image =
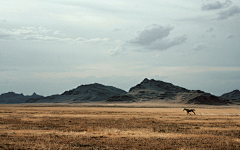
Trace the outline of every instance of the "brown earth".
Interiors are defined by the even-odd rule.
[[[179,105],[175,105],[175,108],[133,108],[116,107],[117,105],[106,107],[80,107],[75,107],[72,105],[52,105],[43,104],[39,105],[0,105],[0,149],[91,149],[178,149],[182,150],[187,149],[240,149],[240,106],[228,107],[213,107],[195,106],[196,115],[187,115]],[[162,106],[167,107],[167,105]]]

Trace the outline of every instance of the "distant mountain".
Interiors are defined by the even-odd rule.
[[[185,94],[186,100],[187,98],[186,104],[199,104],[214,105],[223,105],[228,104],[231,102],[228,100],[221,99],[221,98],[208,93],[202,92],[204,93],[197,93],[199,94],[195,93],[195,94],[193,93],[197,91],[193,91],[189,93],[188,98]]]
[[[3,104],[14,104],[21,103],[25,103],[26,100],[34,98],[35,100],[35,98],[39,98],[44,97],[36,94],[36,93],[31,94],[33,95],[27,96],[22,95],[24,94],[19,94],[12,92],[7,92],[9,93],[4,93],[0,95],[0,103]]]
[[[36,93],[30,96],[25,96],[22,94],[18,94],[11,92],[0,95],[0,103],[55,103],[71,103],[94,102],[108,102],[106,103],[119,102],[127,103],[136,102],[153,102],[183,104],[198,104],[215,105],[240,104],[240,90],[235,90],[229,93],[224,94],[220,97],[198,90],[190,90],[167,82],[151,79],[144,78],[144,80],[135,86],[134,86],[127,92],[118,88],[112,86],[108,86],[96,83],[92,84],[82,85],[74,89],[66,91],[61,94],[53,95],[45,97],[37,95]]]
[[[198,104],[217,105],[224,105],[229,103],[229,101],[225,100],[222,99],[218,97],[200,90],[191,90],[162,81],[154,80],[155,79],[148,80],[150,79],[145,78],[141,83],[131,88],[127,94],[115,96],[111,97],[106,100],[108,102],[129,102],[154,101],[166,103],[171,103],[192,104]]]
[[[36,103],[34,102],[41,103],[71,103],[88,102],[92,102],[101,101],[105,100],[110,97],[113,96],[124,94],[126,94],[126,91],[120,89],[112,86],[106,86],[101,84],[95,83],[93,84],[83,85],[79,86],[76,88],[65,92],[59,95],[54,95],[42,98],[28,100],[28,101],[25,102],[32,103]]]
[[[221,98],[231,100],[229,101],[236,102],[240,102],[240,91],[238,90],[234,90],[234,91],[227,93],[224,94],[220,96]]]
[[[133,92],[135,90],[146,90],[144,89],[153,90],[165,92],[170,92],[168,91],[175,92],[187,92],[191,91],[185,88],[174,85],[170,83],[165,82],[152,79],[150,80],[146,78],[141,82],[141,83],[131,88],[130,88],[129,92]]]

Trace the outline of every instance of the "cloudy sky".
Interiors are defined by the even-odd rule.
[[[161,80],[190,89],[199,89],[213,94],[218,95],[240,88],[240,0],[196,0],[192,1],[186,0],[140,0],[136,1],[122,0],[50,0],[0,0],[0,94],[12,91],[29,95],[34,92],[44,96],[61,93],[83,84],[88,84],[96,82],[117,87],[126,90],[139,83],[145,78]]]

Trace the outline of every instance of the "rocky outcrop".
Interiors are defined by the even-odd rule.
[[[176,95],[179,93],[188,93],[190,90],[187,89],[179,86],[174,85],[170,83],[162,81],[151,79],[150,80],[146,78],[142,81],[142,82],[131,88],[130,89],[128,93],[129,94],[135,97],[136,101],[143,101],[156,100],[160,100],[166,102],[168,102],[176,99]]]
[[[126,94],[126,91],[120,89],[112,86],[106,86],[101,84],[95,83],[93,84],[83,85],[79,86],[76,88],[65,92],[59,95],[54,95],[46,97],[39,99],[31,100],[26,102],[36,103],[34,102],[41,103],[70,103],[89,102],[94,102],[106,100],[108,98],[113,96],[122,94]]]
[[[224,94],[220,96],[220,97],[224,99],[235,100],[240,102],[240,91],[238,90],[234,90],[234,91],[227,93]]]
[[[130,94],[134,97],[135,97],[136,101],[150,101],[152,100],[167,103],[171,103],[192,104],[196,104],[217,105],[222,105],[229,104],[230,102],[219,97],[213,95],[209,93],[205,93],[204,91],[198,90],[189,90],[185,88],[178,86],[163,81],[159,81],[152,79],[150,80],[146,78],[139,84],[138,84],[130,89],[128,94]]]
[[[194,98],[190,99],[185,103],[189,104],[199,104],[214,105],[225,105],[231,103],[227,100],[224,100],[218,97],[207,93],[204,93],[199,96],[194,97]]]
[[[129,92],[132,92],[136,90],[142,90],[146,89],[159,91],[166,92],[186,92],[191,91],[185,88],[174,85],[170,83],[165,82],[152,79],[150,80],[146,78],[139,84],[138,84],[135,86],[131,88],[130,88]]]
[[[31,99],[42,98],[43,96],[38,95],[35,93],[31,94],[33,95],[28,96],[28,95],[26,96],[22,94],[18,94],[13,92],[7,92],[9,93],[4,93],[0,95],[0,103],[3,104],[13,104],[24,103],[28,100]]]
[[[58,94],[45,97],[40,96],[34,93],[33,95],[29,96],[25,96],[22,94],[18,94],[11,92],[0,95],[0,103],[21,103],[25,102],[30,103],[71,103],[94,102],[142,102],[151,101],[164,103],[187,104],[196,104],[217,105],[236,104],[240,104],[240,90],[235,90],[231,92],[224,94],[220,97],[218,97],[200,90],[189,90],[183,87],[177,86],[167,82],[151,79],[145,78],[142,82],[131,88],[128,93],[125,91],[118,88],[112,86],[108,86],[96,83],[78,86],[77,88],[63,92],[62,94]]]

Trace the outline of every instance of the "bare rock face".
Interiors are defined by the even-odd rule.
[[[121,102],[138,101],[143,101],[160,100],[165,101],[167,102],[169,100],[174,100],[177,93],[182,92],[187,92],[191,91],[185,88],[174,85],[170,83],[165,82],[152,79],[150,80],[146,78],[141,82],[141,83],[131,88],[127,94],[120,96],[116,96],[112,97],[107,100],[109,102],[116,102],[123,101]]]
[[[168,102],[173,100],[177,98],[176,97],[177,93],[184,92],[186,93],[191,91],[185,88],[174,85],[173,84],[162,81],[152,79],[150,80],[146,78],[140,83],[130,89],[128,94],[130,94],[136,98],[139,101],[159,100],[163,102],[163,101]]]
[[[60,95],[66,95],[64,96],[69,95],[75,97],[76,95],[76,98],[72,101],[100,101],[105,100],[110,97],[113,96],[121,94],[125,94],[126,92],[123,90],[111,86],[107,86],[100,84],[96,83],[94,84],[84,85],[80,86],[75,89],[68,91],[67,91]]]
[[[84,102],[94,102],[106,100],[108,98],[112,96],[123,94],[126,94],[126,91],[122,90],[112,86],[106,86],[101,84],[95,83],[94,84],[82,85],[77,87],[77,88],[67,91],[66,91],[60,95],[55,95],[49,96],[41,99],[37,99],[27,102],[49,103],[47,102],[54,103],[62,103],[60,102],[66,103],[64,102],[70,103],[75,102],[73,103]]]
[[[229,103],[229,101],[225,100],[222,99],[209,93],[205,93],[204,91],[198,90],[189,90],[185,88],[168,83],[167,82],[159,81],[152,79],[150,80],[146,78],[139,84],[138,84],[130,89],[128,94],[126,95],[131,95],[135,97],[136,101],[156,101],[166,103],[171,103],[192,104],[196,104],[217,105],[224,105]]]
[[[238,90],[234,90],[234,91],[227,93],[224,94],[220,96],[221,98],[226,99],[233,101],[240,102],[240,91]]]
[[[185,88],[174,85],[173,84],[161,81],[158,81],[153,79],[149,80],[150,79],[145,78],[141,83],[133,87],[128,91],[131,92],[135,90],[147,89],[152,90],[160,91],[165,92],[186,92],[191,91]]]

